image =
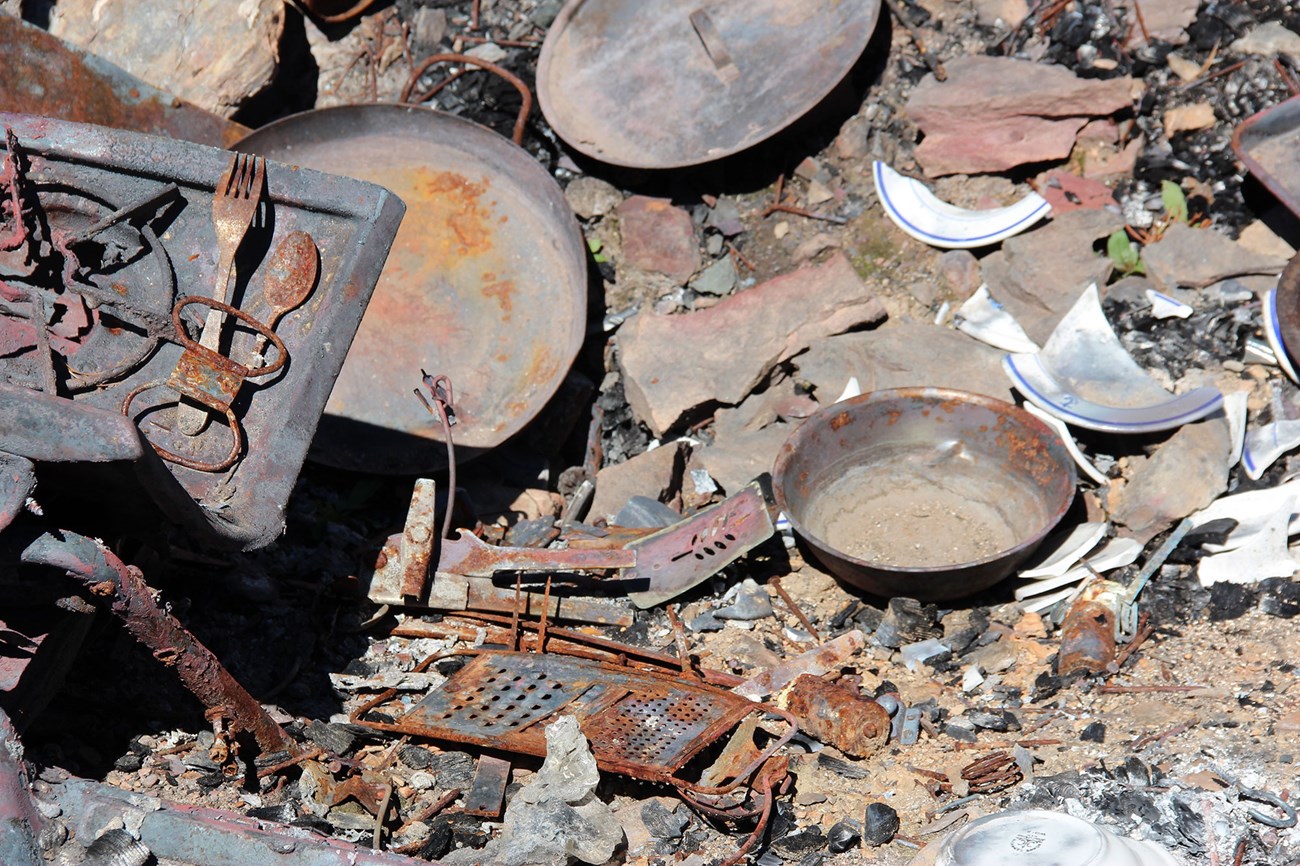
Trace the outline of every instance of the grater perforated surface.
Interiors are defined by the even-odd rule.
[[[544,723],[562,714],[573,714],[591,745],[598,764],[643,778],[661,778],[682,767],[694,754],[734,727],[755,705],[731,693],[686,680],[569,656],[505,652],[478,655],[400,719],[397,727],[409,733],[545,756]]]

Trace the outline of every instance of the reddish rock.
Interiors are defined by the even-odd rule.
[[[622,244],[623,263],[634,268],[666,275],[683,285],[700,268],[701,258],[693,223],[688,213],[673,206],[666,200],[640,196],[632,196],[618,206]]]
[[[1125,77],[1103,81],[1080,78],[1064,67],[1007,58],[972,56],[958,58],[947,64],[947,81],[939,82],[931,76],[918,85],[906,107],[906,115],[920,127],[925,136],[914,155],[928,175],[995,172],[1028,163],[1064,159],[1070,154],[1076,135],[1090,118],[1107,116],[1132,104],[1132,79]]]
[[[1104,184],[1094,179],[1080,177],[1069,172],[1057,169],[1049,172],[1043,176],[1037,187],[1040,193],[1051,205],[1053,215],[1058,215],[1072,210],[1085,209],[1098,209],[1117,205],[1112,190]]]
[[[690,411],[717,404],[736,405],[764,379],[777,364],[799,353],[822,338],[884,319],[886,310],[862,282],[843,253],[835,253],[822,265],[802,268],[732,296],[709,309],[667,317],[643,312],[626,322],[617,339],[627,398],[637,416],[658,436],[671,429]]]
[[[691,451],[686,442],[672,442],[642,453],[622,463],[602,468],[597,474],[596,489],[588,515],[589,520],[600,518],[611,519],[634,496],[645,496],[665,503],[680,491],[686,462]]]

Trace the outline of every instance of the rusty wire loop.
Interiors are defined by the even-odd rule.
[[[450,538],[452,520],[456,494],[456,466],[453,437],[451,429],[456,423],[452,382],[447,375],[432,376],[421,369],[423,385],[429,390],[433,403],[429,402],[418,388],[414,390],[415,395],[429,412],[437,417],[442,426],[447,451],[448,469],[448,495],[441,533],[441,538]]]
[[[458,71],[412,100],[412,96],[420,79],[432,66],[444,62],[466,64],[478,66],[499,76],[518,90],[522,98],[522,104],[513,128],[512,139],[516,145],[522,145],[525,126],[532,107],[533,97],[526,83],[509,71],[497,65],[469,55],[453,53],[440,53],[426,58],[412,73],[401,93],[399,102],[417,104],[426,101],[457,78],[464,74],[465,70]]]

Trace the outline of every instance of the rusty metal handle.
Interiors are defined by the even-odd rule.
[[[516,88],[522,96],[522,105],[513,129],[512,139],[516,145],[522,145],[525,125],[532,107],[533,97],[527,85],[519,78],[507,70],[493,63],[464,54],[452,53],[443,53],[428,56],[411,75],[400,96],[400,101],[404,103],[417,104],[424,102],[461,75],[464,71],[455,73],[415,99],[410,98],[419,80],[432,66],[444,62],[474,65],[496,74]]]
[[[178,342],[185,348],[202,354],[210,361],[218,358],[222,367],[229,365],[231,371],[244,378],[264,376],[279,370],[287,360],[287,350],[281,338],[270,328],[247,313],[230,305],[205,296],[187,296],[180,299],[173,308],[172,317]],[[181,320],[181,313],[184,308],[195,304],[209,307],[239,319],[275,346],[277,352],[276,361],[254,368],[250,368],[206,347],[190,338]]]
[[[330,24],[343,23],[365,12],[378,1],[376,0],[360,0],[345,11],[331,14],[324,14],[317,9],[317,5],[324,5],[315,0],[297,0],[297,5],[302,6],[307,13],[318,20]]]
[[[705,51],[714,65],[715,72],[725,84],[737,79],[740,73],[717,28],[707,10],[700,8],[690,13],[689,20]]]
[[[225,458],[220,461],[210,463],[196,460],[175,453],[149,440],[147,434],[144,438],[162,459],[197,471],[208,472],[220,472],[232,466],[239,460],[243,445],[243,434],[232,409],[226,408],[224,413],[233,438],[231,450]],[[143,392],[167,384],[162,381],[153,381],[139,386],[130,392],[124,400],[121,409],[123,415],[130,418],[130,408],[135,399]]]

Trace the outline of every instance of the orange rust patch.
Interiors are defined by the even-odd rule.
[[[433,248],[421,251],[462,256],[482,254],[492,248],[492,234],[488,226],[492,212],[480,201],[489,186],[487,179],[475,182],[458,173],[449,171],[432,171],[424,167],[416,167],[416,189],[424,200],[423,205],[431,211],[428,218],[430,227],[438,237],[426,239],[433,242]]]
[[[515,287],[511,280],[500,280],[484,286],[483,294],[496,300],[502,311],[508,314],[512,311],[513,303],[513,295]]]
[[[833,430],[837,431],[851,422],[851,418],[847,412],[841,412],[831,419],[830,425]]]

